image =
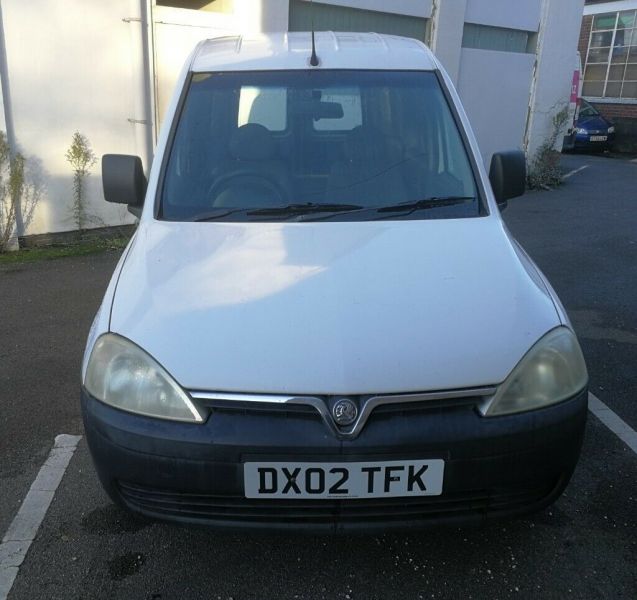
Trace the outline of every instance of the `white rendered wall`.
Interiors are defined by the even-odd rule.
[[[535,55],[464,48],[462,51],[458,90],[478,141],[485,165],[489,165],[493,153],[501,150],[522,149],[527,115],[533,65],[535,59]]]
[[[457,84],[460,67],[463,35],[466,10],[468,0],[435,0],[434,22],[431,27],[432,35],[431,45],[432,49],[445,68],[453,82]]]
[[[584,0],[544,0],[546,4],[546,18],[543,24],[538,43],[538,61],[536,79],[532,99],[532,105],[527,134],[527,152],[531,158],[540,146],[549,138],[552,128],[552,117],[562,108],[568,105],[576,62],[577,48],[581,25],[581,16],[583,12]],[[558,136],[557,149],[561,149],[562,138],[570,124],[567,123],[562,131]]]
[[[171,99],[176,81],[185,61],[197,43],[203,39],[237,34],[239,19],[234,15],[222,14],[157,6],[153,8],[154,31],[156,87],[156,111],[159,125],[161,126],[165,112]]]
[[[288,31],[289,5],[289,0],[235,0],[235,14],[238,25],[243,33],[265,32]]]
[[[19,147],[42,184],[43,195],[26,234],[73,230],[74,225],[71,215],[72,191],[72,170],[64,156],[76,129],[88,137],[97,156],[107,152],[143,154],[143,137],[127,119],[139,117],[142,107],[138,83],[141,77],[141,35],[139,25],[122,21],[128,17],[139,17],[138,3],[130,0],[111,0],[107,3],[70,0],[55,3],[48,0],[6,0],[2,2],[16,136]],[[90,212],[106,224],[132,222],[125,207],[107,204],[102,198],[99,161],[89,178],[87,194]]]
[[[494,151],[523,148],[532,84],[532,78],[535,55],[529,54],[462,48],[462,39],[465,22],[537,32],[540,21],[541,0],[528,0],[512,2],[508,0],[435,0],[433,50],[448,71],[457,88],[475,132],[485,164],[488,166]]]
[[[462,48],[456,78],[457,87],[477,136],[485,164],[489,164],[493,152],[508,149],[525,149],[531,157],[550,134],[552,117],[564,105],[568,104],[583,9],[583,0],[453,0],[436,0],[439,4],[438,14],[443,17],[437,27],[434,50],[454,79],[457,52],[448,40],[458,38],[459,18],[445,19],[445,5],[449,3],[456,12],[466,3],[464,22],[538,32],[538,55]],[[448,48],[440,46],[440,40],[449,44]],[[537,71],[534,78],[534,69],[537,58]]]
[[[143,70],[140,13],[140,0],[2,0],[16,134],[19,145],[44,183],[44,196],[26,234],[73,230],[70,214],[72,198],[72,171],[64,156],[76,129],[88,137],[97,156],[109,152],[145,155],[145,125],[133,122],[144,118]],[[553,107],[568,100],[582,11],[582,0],[378,0],[323,0],[324,3],[433,19],[434,49],[456,82],[479,141],[486,164],[495,150],[523,147],[527,112],[532,101],[528,135],[529,149],[533,152],[549,132]],[[289,0],[237,0],[234,15],[154,7],[156,106],[160,119],[182,62],[199,38],[253,31],[286,30],[288,26]],[[532,73],[535,55],[460,48],[465,22],[537,31],[544,1],[548,16],[540,37],[537,83],[534,88]],[[90,203],[89,211],[108,226],[133,221],[125,207],[107,204],[102,199],[99,162],[90,176],[87,193]]]
[[[145,146],[146,125],[136,122],[144,119],[142,44],[139,0],[110,0],[106,2],[79,0],[2,0],[16,137],[20,148],[42,186],[42,197],[25,234],[34,234],[72,230],[72,169],[64,157],[76,129],[87,137],[98,160],[89,177],[86,193],[88,212],[96,218],[91,226],[118,225],[135,221],[125,207],[106,203],[102,195],[100,157],[107,152],[140,155],[148,168]],[[206,37],[236,32],[234,16],[155,7],[155,52],[159,64],[156,73],[156,92],[157,108],[160,118],[184,60],[197,41]]]

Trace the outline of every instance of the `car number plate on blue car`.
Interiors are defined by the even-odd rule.
[[[362,499],[384,497],[433,496],[442,494],[444,462],[441,458],[423,460],[347,462],[324,463],[316,462],[244,462],[244,475],[245,497],[250,498],[294,499],[339,498]]]
[[[604,142],[608,140],[607,136],[596,135],[592,135],[591,137],[590,135],[590,141],[593,142]]]

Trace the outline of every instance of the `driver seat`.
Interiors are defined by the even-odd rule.
[[[261,124],[249,123],[237,128],[230,137],[229,148],[230,158],[223,161],[216,170],[210,194],[212,198],[212,207],[253,208],[267,208],[288,204],[291,194],[291,188],[288,167],[277,155],[276,143],[271,132]]]

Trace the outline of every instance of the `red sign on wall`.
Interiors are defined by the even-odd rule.
[[[573,76],[573,80],[571,93],[570,102],[576,104],[578,100],[579,89],[580,71],[575,69]]]

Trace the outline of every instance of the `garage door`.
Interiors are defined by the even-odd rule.
[[[322,4],[315,2],[314,6],[303,0],[290,0],[289,31],[309,31],[312,27],[312,20],[316,31],[337,31],[372,32],[404,36],[426,41],[427,27],[427,19],[409,16]]]

